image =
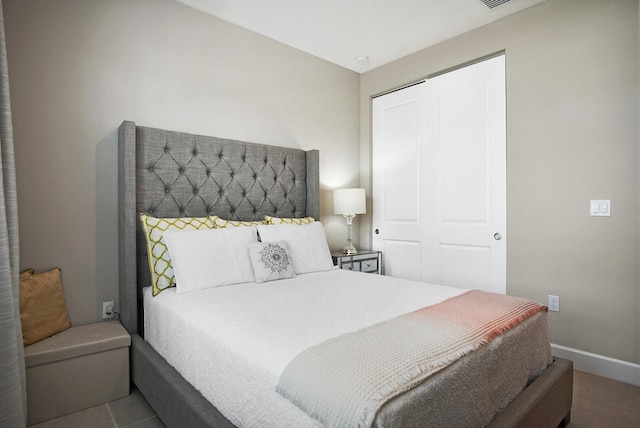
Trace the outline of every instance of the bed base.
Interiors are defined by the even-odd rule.
[[[131,339],[131,375],[132,381],[162,421],[168,427],[185,427],[202,428],[206,427],[233,428],[233,424],[229,421],[189,383],[161,356],[145,341],[137,334],[132,334]]]
[[[260,219],[265,214],[286,217],[319,216],[320,187],[319,182],[319,151],[311,150],[300,154],[298,149],[288,149],[136,126],[134,122],[124,121],[119,128],[118,166],[119,172],[119,274],[121,322],[131,335],[131,376],[133,382],[167,427],[234,427],[232,423],[227,419],[152,348],[143,338],[142,287],[150,283],[147,265],[146,249],[138,218],[139,213],[154,210],[154,215],[165,217],[219,215],[224,218],[243,220]],[[233,191],[226,193],[230,203],[218,205],[215,200],[207,200],[194,208],[181,206],[184,195],[172,193],[165,183],[174,183],[177,165],[155,170],[155,161],[169,151],[177,159],[187,159],[197,155],[199,148],[206,152],[208,148],[226,159],[220,171],[230,177],[230,182],[239,183],[239,188],[250,189],[257,181],[269,183],[271,171],[284,171],[277,179],[286,181],[293,192],[280,192],[278,186],[274,186],[274,193],[265,196],[274,206],[264,205],[260,195],[250,204],[246,204],[245,192]],[[572,362],[567,360],[557,359],[491,422],[490,427],[555,427],[569,422],[572,399]],[[264,168],[268,175],[258,178],[251,168],[240,168],[246,161],[259,170],[263,159],[272,169]],[[209,175],[209,168],[203,164],[198,171],[189,170],[196,178]],[[237,174],[227,170],[224,165],[236,165]],[[303,176],[307,182],[302,189],[297,184]],[[189,199],[199,190],[188,188]],[[175,197],[175,204],[165,204],[171,200],[171,194]],[[284,207],[291,210],[278,211],[275,207]],[[302,201],[297,200],[301,194],[307,194]],[[215,191],[206,193],[210,196],[219,194]],[[294,166],[298,172],[288,173]],[[257,211],[252,207],[263,207]]]
[[[170,428],[187,426],[197,428],[234,428],[233,424],[227,419],[170,365],[143,339],[139,335],[133,334],[131,346],[131,370],[133,382],[166,426]],[[488,425],[492,428],[535,428],[565,426],[569,423],[572,403],[573,363],[569,360],[554,357],[554,362],[533,382],[522,392]]]
[[[488,426],[492,428],[506,428],[510,427],[527,428],[567,426],[570,421],[573,386],[573,361],[554,357],[553,363],[533,382],[514,399],[502,412],[497,415]]]

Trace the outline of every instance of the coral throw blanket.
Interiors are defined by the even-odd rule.
[[[526,299],[473,290],[442,302],[352,333],[339,336],[307,349],[295,357],[287,366],[280,377],[277,391],[327,427],[370,427],[377,412],[387,401],[419,384],[428,377],[490,341],[534,314],[548,308]]]

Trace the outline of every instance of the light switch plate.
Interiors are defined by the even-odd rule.
[[[611,216],[611,200],[590,200],[590,216]]]

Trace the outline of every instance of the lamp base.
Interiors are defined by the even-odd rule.
[[[352,243],[352,222],[356,215],[354,214],[343,214],[346,221],[348,232],[348,236],[347,243],[343,249],[341,250],[342,254],[347,255],[352,255],[357,254],[357,250]]]
[[[341,253],[344,255],[353,255],[358,254],[358,252],[356,248],[352,246],[344,246],[346,247],[342,248]]]

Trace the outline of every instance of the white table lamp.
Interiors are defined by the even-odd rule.
[[[362,214],[366,213],[366,206],[365,189],[361,188],[348,188],[346,189],[342,189],[334,190],[333,194],[334,208],[334,214],[342,214],[346,221],[348,228],[348,234],[347,245],[342,249],[342,253],[349,255],[358,253],[352,242],[352,224],[353,220],[357,214]]]

